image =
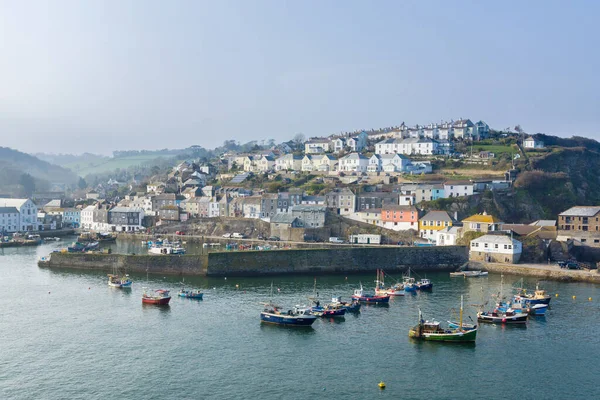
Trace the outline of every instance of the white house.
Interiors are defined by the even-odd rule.
[[[339,159],[339,170],[347,172],[366,172],[369,164],[369,158],[359,153],[351,153]]]
[[[81,227],[85,229],[90,229],[91,231],[93,224],[93,214],[95,209],[95,205],[89,205],[81,211],[80,217],[81,223]]]
[[[321,157],[317,156],[313,157],[313,169],[316,170],[325,172],[334,171],[337,169],[338,161],[333,155],[326,154]]]
[[[469,260],[503,263],[516,263],[519,261],[522,251],[522,244],[517,240],[505,235],[492,235],[488,234],[475,239],[470,242]]]
[[[305,154],[317,154],[332,151],[332,144],[330,140],[326,138],[313,138],[305,143]]]
[[[473,138],[474,134],[475,125],[468,119],[459,119],[453,123],[454,133],[455,138],[469,139]]]
[[[4,235],[6,233],[10,233],[17,232],[19,227],[19,210],[15,207],[6,207],[0,206],[0,235]]]
[[[405,171],[411,162],[406,156],[399,154],[374,154],[369,160],[368,171],[371,172],[381,172],[381,171],[393,173],[394,172],[401,172]]]
[[[275,170],[280,171],[284,170],[287,171],[302,171],[302,159],[303,157],[299,155],[295,155],[290,153],[280,157],[275,160]]]
[[[437,124],[429,124],[427,127],[423,128],[423,135],[425,138],[434,139],[438,139],[439,137],[439,129]]]
[[[525,139],[524,144],[524,148],[529,149],[537,149],[544,148],[544,142],[540,140],[538,140],[533,137],[529,137]]]
[[[340,152],[344,151],[344,150],[346,146],[346,139],[344,138],[337,138],[332,140],[333,152],[339,153]]]
[[[208,217],[211,218],[219,217],[220,215],[220,211],[219,202],[216,197],[212,197],[208,205],[209,207],[209,212]]]
[[[439,138],[441,140],[450,140],[454,138],[454,129],[451,123],[445,122],[438,126]]]
[[[373,234],[357,234],[353,235],[349,235],[349,241],[350,243],[359,244],[380,244],[381,242],[381,235]]]
[[[380,142],[375,145],[375,154],[399,154],[412,155],[410,154],[428,155],[437,154],[438,142],[434,140],[426,138],[410,138],[406,139],[387,139]]]
[[[469,196],[473,195],[474,189],[474,184],[469,181],[449,181],[444,183],[444,193],[446,198],[452,197],[456,197]]]
[[[457,241],[460,237],[461,227],[457,226],[452,226],[450,227],[446,227],[443,229],[436,232],[435,237],[436,246],[452,246],[457,245]]]
[[[17,209],[19,215],[17,223],[17,231],[31,231],[39,229],[37,220],[38,208],[36,204],[30,199],[22,199],[0,198],[0,207]],[[9,214],[14,214],[14,212],[10,212]],[[10,220],[13,220],[12,216]]]
[[[313,163],[313,156],[309,154],[307,154],[303,157],[302,161],[301,171],[313,171],[314,166]]]

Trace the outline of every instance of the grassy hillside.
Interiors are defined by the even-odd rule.
[[[118,169],[126,169],[130,167],[143,165],[165,156],[158,156],[154,154],[149,154],[145,155],[135,155],[115,158],[113,157],[107,157],[99,159],[95,158],[89,160],[83,159],[63,165],[68,168],[78,175],[83,177],[89,175],[96,174],[100,174]]]

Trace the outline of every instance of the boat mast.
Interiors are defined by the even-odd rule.
[[[460,314],[459,329],[462,333],[463,331],[463,295],[461,295],[461,299]]]

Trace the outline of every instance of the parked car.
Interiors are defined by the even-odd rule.
[[[266,237],[262,235],[258,235],[257,238],[257,240],[264,240],[268,239]]]
[[[280,238],[277,236],[271,236],[266,240],[273,241],[280,241]]]
[[[244,235],[240,233],[234,232],[236,233],[231,234],[231,237],[234,238],[245,238],[245,235]]]
[[[185,235],[187,234],[183,231],[176,231],[175,234],[178,235]]]
[[[226,233],[221,236],[224,238],[231,238],[232,234],[231,236],[231,233]]]
[[[346,242],[342,239],[338,237],[330,237],[329,240],[330,243],[342,244]]]

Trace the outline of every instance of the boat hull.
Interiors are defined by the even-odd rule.
[[[193,299],[197,299],[202,300],[203,298],[203,293],[197,294],[191,294],[183,293],[179,293],[178,296],[181,297]]]
[[[158,299],[154,298],[149,298],[143,297],[142,299],[142,303],[144,304],[163,305],[168,305],[170,301],[171,297],[162,298]]]
[[[374,295],[376,296],[352,296],[353,299],[358,301],[361,302],[369,304],[376,304],[389,303],[390,297],[389,295],[382,296],[378,296]]]
[[[490,314],[484,313],[480,313],[477,318],[479,322],[485,323],[496,324],[524,324],[527,322],[528,314],[519,314],[512,316],[495,316]]]
[[[463,331],[450,332],[444,333],[432,333],[424,332],[419,335],[418,332],[418,327],[413,327],[409,332],[409,337],[422,340],[428,341],[447,342],[460,343],[475,342],[477,333],[477,328]]]
[[[420,285],[417,284],[417,290],[426,291],[431,291],[433,287],[433,284],[431,283],[428,284]]]
[[[313,315],[292,316],[280,314],[276,314],[265,312],[261,312],[260,318],[262,323],[266,323],[285,326],[300,327],[307,327],[312,325],[315,321],[317,317]]]
[[[130,280],[129,282],[119,283],[110,282],[107,284],[111,287],[118,288],[130,288],[132,287],[132,283]]]
[[[477,325],[472,324],[468,324],[463,322],[462,327],[464,331],[472,330],[477,328]],[[458,322],[448,321],[448,327],[452,329],[457,329],[459,328],[459,324]]]

